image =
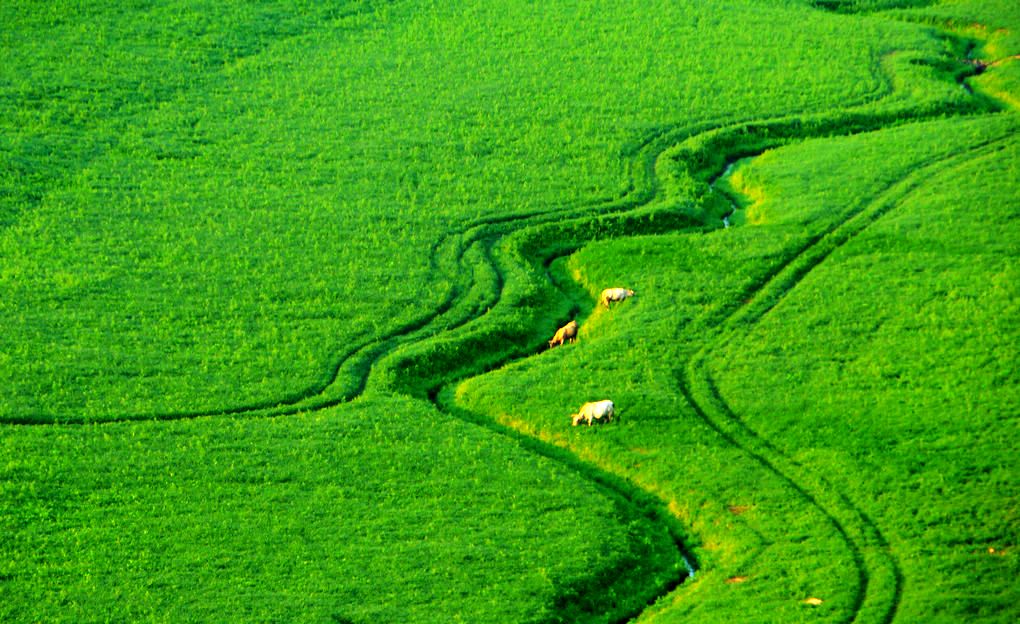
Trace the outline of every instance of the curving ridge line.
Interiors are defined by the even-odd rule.
[[[104,415],[83,420],[42,413],[0,418],[0,423],[20,425],[76,424],[138,420],[175,420],[237,415],[281,416],[331,407],[350,401],[362,395],[374,364],[403,344],[425,340],[441,332],[454,330],[482,316],[500,300],[502,282],[472,305],[467,298],[475,280],[462,279],[472,273],[472,268],[484,263],[502,281],[491,259],[492,247],[506,234],[492,231],[497,226],[516,225],[518,229],[567,217],[575,217],[585,214],[616,214],[646,204],[657,193],[651,168],[658,153],[656,146],[666,134],[677,129],[672,127],[652,132],[635,145],[624,150],[623,156],[631,158],[632,173],[627,187],[614,196],[557,208],[475,219],[443,233],[430,247],[429,264],[433,272],[449,280],[451,287],[434,309],[388,331],[380,336],[363,339],[344,349],[328,368],[326,376],[318,383],[287,395],[234,406],[185,411]],[[353,383],[342,385],[341,377],[346,366],[359,370]],[[484,259],[473,263],[465,260],[474,248]],[[444,249],[453,246],[452,257],[444,262]],[[469,305],[467,310],[456,309]]]
[[[709,354],[743,334],[748,333],[823,261],[889,212],[901,204],[929,178],[996,149],[1004,139],[1000,138],[981,143],[960,154],[930,160],[904,178],[887,186],[870,204],[851,213],[823,234],[813,238],[793,256],[774,270],[751,294],[749,303],[730,312],[721,324],[723,328],[693,356],[686,368],[674,373],[682,394],[700,419],[729,443],[745,453],[792,488],[804,500],[819,510],[848,546],[857,569],[858,585],[848,622],[879,622],[886,624],[893,620],[900,601],[903,579],[899,564],[881,531],[869,516],[823,477],[814,474],[766,438],[755,431],[736,414],[717,387],[708,365]]]

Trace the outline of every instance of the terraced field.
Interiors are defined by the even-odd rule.
[[[740,2],[688,3],[262,3],[227,9],[213,3],[160,2],[130,7],[5,6],[1,51],[0,323],[0,615],[4,621],[216,620],[594,622],[653,621],[1012,622],[1017,620],[1017,414],[1019,141],[1015,82],[1020,16],[1010,2]],[[618,419],[605,426],[571,428],[568,417],[582,402],[612,397]],[[579,342],[547,350],[552,331],[572,318],[580,322]],[[596,300],[605,286],[634,287],[637,296],[605,310]]]

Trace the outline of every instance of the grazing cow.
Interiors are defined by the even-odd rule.
[[[611,302],[622,301],[627,298],[635,295],[635,291],[630,289],[620,288],[608,288],[602,291],[600,298],[601,303],[607,308],[609,308]]]
[[[557,330],[553,338],[547,342],[550,348],[558,345],[562,345],[567,341],[574,342],[576,339],[578,328],[578,324],[575,319]]]
[[[595,402],[588,402],[581,406],[578,413],[572,415],[572,425],[577,426],[581,420],[586,420],[589,427],[594,421],[603,422],[611,422],[614,414],[614,403],[610,400],[603,400]]]

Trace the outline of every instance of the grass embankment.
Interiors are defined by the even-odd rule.
[[[141,9],[54,6],[53,18],[6,7],[4,41],[5,183],[0,310],[3,320],[0,413],[11,422],[79,421],[215,413],[300,400],[330,385],[330,401],[355,392],[369,362],[449,305],[452,325],[499,292],[469,223],[593,204],[623,195],[648,176],[629,167],[643,139],[675,121],[678,109],[700,119],[738,117],[781,104],[789,112],[882,96],[888,87],[870,63],[877,51],[870,43],[854,48],[850,65],[836,66],[823,49],[787,56],[794,31],[740,62],[691,73],[690,60],[752,45],[750,23],[784,29],[795,20],[783,12],[715,21],[715,10],[664,3],[636,14],[617,6],[490,7],[486,2],[460,8],[331,4],[284,15],[282,4],[229,13],[208,5],[161,3]],[[230,418],[173,424],[142,422],[76,429],[10,427],[3,432],[4,609],[11,620],[128,618],[271,619],[299,611],[350,619],[419,618],[520,621],[562,607],[612,612],[616,598],[584,588],[646,556],[662,532],[634,519],[599,487],[547,488],[548,503],[526,498],[529,525],[505,505],[534,478],[552,482],[558,469],[494,449],[493,470],[480,469],[456,440],[470,434],[411,404],[379,399],[336,415],[245,424]],[[927,39],[906,29],[872,28],[877,44],[931,51]],[[449,483],[480,475],[503,497],[485,502]],[[822,32],[849,38],[851,26],[798,12]],[[467,561],[463,551],[492,537],[508,550]],[[415,541],[437,536],[420,517],[450,518],[424,556]],[[233,482],[229,466],[248,466],[255,456],[266,464],[247,471],[255,484]],[[332,484],[353,482],[368,487],[363,495],[333,496]],[[365,413],[375,417],[372,435],[343,429]],[[550,579],[521,583],[521,558]],[[738,76],[758,74],[769,87],[747,92]],[[642,601],[641,592],[660,586],[650,569],[644,587],[618,603]],[[182,509],[173,531],[161,530],[170,509]],[[597,523],[597,531],[580,531],[572,513]],[[455,273],[462,265],[479,267],[470,281]],[[542,512],[545,504],[570,510],[567,517]],[[266,535],[259,528],[274,524],[294,529]],[[380,549],[410,555],[376,561]],[[836,74],[814,76],[813,66],[832,66]],[[516,589],[491,597],[509,578]],[[667,38],[674,55],[655,54]],[[448,464],[433,455],[452,448]],[[354,540],[342,527],[362,527]],[[319,461],[314,449],[336,450]]]
[[[961,75],[960,80],[963,87],[989,99],[997,105],[1017,109],[1020,105],[1020,80],[1018,76],[1020,60],[1020,5],[1010,0],[944,0],[940,2],[926,2],[917,7],[891,11],[884,15],[931,25],[956,34],[969,42],[963,61],[975,67],[977,75],[969,77]]]

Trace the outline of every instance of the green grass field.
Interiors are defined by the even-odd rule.
[[[628,622],[1013,622],[1020,618],[1018,515],[1020,164],[1020,13],[1007,0],[645,2],[263,2],[15,3],[0,10],[0,346],[0,621]],[[568,418],[584,401],[614,400],[616,422],[572,429]],[[571,317],[580,322],[579,342],[547,351],[545,341]],[[638,295],[604,310],[597,295],[606,286],[632,287]]]

